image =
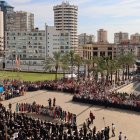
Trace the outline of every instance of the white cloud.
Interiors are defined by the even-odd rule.
[[[109,15],[115,17],[133,16],[139,16],[140,10],[140,1],[138,0],[125,0],[123,1],[116,3],[118,4],[104,5],[97,5],[99,6],[94,5],[86,6],[82,9],[80,10],[80,14],[82,15],[86,15],[90,17],[92,17],[92,15],[94,19],[95,15],[97,16],[101,16],[105,15],[107,16]]]
[[[62,4],[61,3],[60,1],[51,1],[41,2],[37,1],[39,2],[33,3],[24,4],[16,3],[14,5],[16,11],[17,11],[21,10],[30,12],[34,13],[35,17],[35,25],[41,28],[42,30],[44,27],[45,23],[47,23],[49,25],[54,25],[54,19],[53,6],[58,4]],[[74,0],[76,1],[71,1],[70,4],[81,5],[87,2],[91,1],[93,0]],[[19,1],[17,0],[10,0],[13,1]],[[29,0],[22,0],[25,1],[31,1]]]
[[[97,0],[69,0],[71,5],[72,4],[77,5],[78,7],[78,16],[79,21],[85,20],[85,22],[78,23],[78,32],[80,33],[85,32],[90,33],[94,33],[96,36],[96,33],[99,28],[103,28],[108,31],[109,41],[113,41],[113,34],[116,32],[122,31],[131,33],[140,32],[140,27],[139,29],[140,21],[140,0],[118,0],[118,3],[112,4],[114,3],[106,4],[100,3],[96,4]],[[35,17],[35,25],[43,29],[44,29],[44,26],[45,22],[49,25],[53,25],[54,19],[53,14],[54,16],[53,10],[53,6],[59,4],[61,4],[61,0],[47,0],[44,2],[40,2],[39,0],[34,3],[31,2],[31,0],[9,0],[8,3],[16,8],[15,9],[15,10],[19,10],[28,11],[34,13]],[[103,17],[104,17],[109,20],[103,21]],[[97,20],[101,21],[101,23],[97,21]],[[90,21],[86,20],[89,19]],[[90,2],[90,4],[87,3]],[[125,18],[124,20],[122,19]]]
[[[13,4],[21,4],[31,2],[33,0],[8,0],[9,5],[10,3]]]

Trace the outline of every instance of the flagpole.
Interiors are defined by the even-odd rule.
[[[20,56],[19,54],[17,58],[17,54],[16,56],[16,62],[17,72],[17,76],[19,80],[20,78],[19,79],[19,74],[20,62]]]

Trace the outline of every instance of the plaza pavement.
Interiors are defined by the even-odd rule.
[[[95,120],[94,123],[97,128],[97,130],[101,130],[104,126],[104,125],[109,126],[107,125],[111,126],[112,123],[114,123],[116,127],[116,136],[115,138],[111,138],[111,140],[118,140],[118,135],[121,130],[124,137],[126,135],[128,138],[128,140],[140,140],[140,113],[132,112],[128,111],[124,111],[117,109],[109,108],[105,109],[104,107],[94,106],[84,104],[74,103],[70,100],[72,100],[72,95],[70,94],[57,92],[43,91],[35,91],[37,92],[32,92],[28,93],[27,92],[25,96],[18,97],[10,100],[2,101],[3,105],[4,104],[7,108],[10,101],[13,104],[12,107],[13,112],[15,110],[15,106],[17,102],[24,102],[31,103],[35,100],[37,104],[48,105],[48,98],[56,98],[56,105],[60,105],[64,110],[74,113],[77,115],[77,123],[79,127],[83,124],[83,123],[89,116],[89,112],[91,111],[93,112],[95,116]],[[103,121],[103,117],[105,118],[105,122]]]

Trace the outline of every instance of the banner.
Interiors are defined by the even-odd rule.
[[[0,93],[4,92],[4,87],[0,87]]]

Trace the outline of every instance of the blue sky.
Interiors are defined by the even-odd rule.
[[[78,34],[83,33],[94,34],[96,37],[97,31],[98,29],[102,28],[108,31],[108,38],[109,42],[113,42],[114,34],[116,32],[122,31],[127,33],[128,31],[129,35],[133,34],[137,32],[140,33],[140,0],[69,0],[70,4],[73,4],[78,6]],[[39,29],[44,29],[45,23],[46,23],[51,26],[52,26],[54,22],[53,17],[53,6],[61,3],[64,0],[7,0],[8,3],[15,7],[15,10],[18,11],[20,10],[27,11],[34,13],[35,17],[35,26],[41,28]]]

